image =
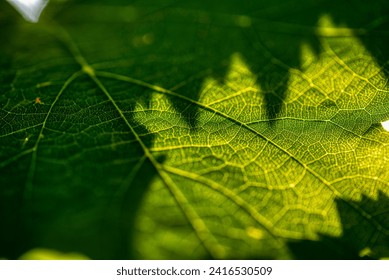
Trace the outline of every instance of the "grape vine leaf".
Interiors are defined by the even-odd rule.
[[[341,236],[337,237],[322,235],[319,240],[314,241],[310,240],[296,241],[292,241],[289,245],[295,258],[300,259],[378,259],[389,255],[388,247],[389,239],[388,235],[382,234],[371,227],[368,219],[361,221],[357,214],[350,205],[354,204],[355,202],[346,201],[337,199],[336,204],[343,227]],[[364,195],[361,200],[356,203],[359,207],[366,209],[380,222],[384,224],[388,221],[387,208],[389,202],[388,197],[379,191],[377,199],[372,199]],[[370,249],[370,244],[374,244],[374,250]]]
[[[6,3],[1,3],[0,86],[0,212],[1,218],[0,257],[16,258],[33,248],[46,248],[62,252],[77,252],[94,259],[172,259],[231,258],[236,259],[325,257],[309,254],[317,243],[328,237],[338,245],[346,259],[356,250],[368,249],[375,258],[385,257],[388,251],[389,224],[387,216],[389,135],[379,123],[389,118],[387,78],[387,22],[383,11],[387,4],[382,0],[371,6],[358,1],[354,2],[355,9],[372,11],[357,18],[348,11],[347,0],[325,5],[312,1],[125,1],[51,1],[38,24],[24,22]],[[357,234],[348,234],[348,219],[353,227],[359,225]]]

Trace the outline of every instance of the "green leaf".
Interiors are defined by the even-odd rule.
[[[36,248],[32,250],[31,250],[24,254],[19,258],[22,260],[88,260],[88,258],[81,254],[75,253],[74,252],[70,253],[64,253],[53,250],[50,250],[42,248]]]
[[[227,259],[346,258],[385,258],[389,251],[388,183],[389,135],[380,124],[389,118],[388,67],[386,0],[367,5],[361,1],[338,1],[334,4],[314,1],[117,1],[86,1],[50,2],[38,24],[27,23],[6,3],[0,3],[0,128],[0,210],[1,216],[0,257],[15,259],[34,248],[46,248],[61,252],[76,252],[93,259],[192,259],[215,258]]]

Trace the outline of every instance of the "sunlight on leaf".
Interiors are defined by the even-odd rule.
[[[279,116],[271,128],[268,123],[263,95],[267,93],[257,85],[257,74],[253,74],[239,53],[232,55],[229,70],[222,84],[213,79],[205,79],[198,102],[193,101],[192,106],[200,105],[197,132],[193,131],[184,123],[175,118],[178,113],[173,111],[168,98],[163,95],[153,95],[149,108],[139,107],[135,115],[138,122],[146,125],[147,129],[156,136],[152,150],[167,155],[163,167],[169,174],[173,184],[177,186],[192,199],[191,205],[203,218],[208,238],[222,237],[228,239],[229,228],[238,222],[251,230],[259,225],[263,227],[259,236],[252,230],[247,231],[248,237],[261,236],[267,246],[273,242],[276,247],[278,237],[317,240],[318,233],[339,236],[341,226],[333,199],[354,199],[361,195],[353,191],[356,186],[350,182],[367,181],[384,176],[379,170],[361,171],[361,167],[370,165],[373,156],[377,166],[385,165],[386,158],[380,157],[388,148],[374,145],[363,150],[356,148],[383,133],[379,131],[365,132],[373,125],[372,120],[381,118],[382,107],[374,108],[371,103],[379,105],[380,92],[386,94],[379,79],[375,83],[365,83],[363,93],[355,90],[367,79],[381,75],[379,69],[354,36],[340,39],[323,37],[321,41],[324,49],[315,60],[306,46],[302,46],[305,70],[291,69],[288,90]],[[156,203],[151,209],[162,209],[168,207],[150,192],[148,196],[153,197],[145,203],[146,208]],[[254,248],[267,249],[261,242],[247,241],[242,234],[240,239]],[[212,219],[216,216],[231,217],[231,222],[219,224]],[[361,185],[359,191],[371,196],[375,193]],[[275,58],[271,61],[280,67],[288,67]],[[325,27],[336,30],[327,17]],[[375,187],[386,192],[386,186],[383,182]],[[158,221],[158,216],[153,211],[148,218]],[[238,256],[236,250],[230,250],[229,257]],[[353,62],[359,60],[364,63],[347,65],[349,60]],[[373,76],[366,76],[366,63]],[[355,211],[365,215],[359,206],[355,206]],[[357,127],[355,123],[356,118],[360,120]],[[149,233],[154,235],[158,228]],[[158,197],[164,197],[158,190]],[[246,221],[248,215],[253,221]],[[234,248],[233,244],[228,243],[230,248]],[[237,205],[241,210],[234,210]],[[280,195],[283,202],[278,201]],[[203,207],[208,214],[203,213]]]
[[[36,248],[29,251],[22,255],[19,259],[22,260],[88,260],[89,258],[82,254],[78,253],[70,252],[72,253],[65,253],[54,250],[47,249],[43,248]]]
[[[383,128],[387,131],[389,131],[389,120],[387,121],[385,121],[381,123]]]
[[[389,135],[380,124],[389,118],[386,49],[375,49],[367,41],[386,37],[363,22],[358,25],[340,21],[336,13],[309,0],[295,0],[293,4],[276,1],[225,2],[221,1],[143,1],[129,4],[125,1],[103,1],[69,1],[64,5],[52,2],[38,23],[33,25],[16,19],[8,9],[0,16],[0,34],[8,44],[0,44],[0,204],[1,222],[0,255],[14,260],[33,248],[53,248],[32,254],[27,258],[63,257],[61,252],[78,252],[93,259],[256,259],[321,258],[327,253],[314,248],[323,248],[327,242],[337,249],[325,256],[345,258],[379,258],[387,256],[389,229],[388,211],[389,151]]]

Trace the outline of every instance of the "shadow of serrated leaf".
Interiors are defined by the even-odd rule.
[[[190,1],[181,7],[181,3],[160,3],[151,8],[143,3],[139,9],[145,8],[144,18],[130,19],[125,15],[104,13],[105,17],[114,22],[103,23],[115,25],[116,16],[121,20],[126,18],[130,21],[120,30],[120,40],[128,40],[128,49],[117,51],[118,59],[129,60],[122,69],[114,63],[106,68],[111,68],[168,89],[173,89],[191,100],[199,100],[199,89],[204,77],[210,75],[222,83],[225,79],[228,68],[228,59],[235,53],[240,52],[251,70],[257,77],[257,82],[264,90],[264,105],[269,125],[279,116],[286,96],[290,74],[288,68],[300,68],[300,47],[302,42],[309,42],[315,53],[319,53],[320,47],[316,37],[317,18],[326,13],[334,17],[337,22],[345,22],[356,28],[360,27],[359,22],[348,10],[347,1],[342,2],[342,9],[334,9],[339,6],[324,6],[312,1],[301,1],[286,3],[279,1],[245,2],[241,4],[212,1]],[[131,241],[116,242],[117,238],[131,239],[134,220],[148,184],[156,171],[148,165],[139,172],[146,175],[137,183],[132,183],[128,187],[133,187],[134,194],[128,193],[125,215],[111,214],[105,217],[99,201],[75,207],[80,212],[87,208],[97,207],[98,217],[97,228],[82,227],[82,218],[69,228],[77,233],[71,236],[66,233],[65,220],[76,214],[72,204],[68,209],[62,209],[63,220],[59,222],[62,226],[58,227],[50,237],[38,237],[49,225],[38,218],[26,226],[10,230],[5,240],[16,237],[12,245],[8,244],[6,255],[16,256],[15,249],[19,252],[36,246],[55,247],[66,250],[73,247],[93,258],[133,258]],[[90,38],[80,28],[77,16],[73,17],[77,10],[67,2],[69,8],[58,14],[58,21],[67,28],[81,46]],[[382,67],[385,66],[387,55],[386,40],[372,40],[369,31],[359,36]],[[198,108],[181,100],[169,97],[173,106],[191,128],[196,129]],[[346,253],[343,258],[353,258],[355,252],[365,249],[346,242],[350,234],[358,236],[357,231],[353,230],[349,232],[345,227],[345,238],[340,238],[340,242],[323,236],[327,243],[341,244],[340,254]],[[90,187],[97,185],[109,185],[100,173],[94,178],[79,176],[67,183],[72,184],[79,178]],[[366,19],[375,22],[381,28],[386,22],[383,10],[375,7]],[[338,209],[344,222],[352,216],[342,202],[338,200]],[[132,101],[127,118],[144,134],[148,133],[132,119],[132,105],[138,101]],[[25,232],[29,231],[36,226],[35,221],[42,225],[33,235],[22,241]],[[86,199],[89,195],[84,191],[75,191],[78,200]],[[307,241],[300,246],[306,248],[315,247],[318,243]],[[91,62],[97,69],[104,62],[93,58]],[[147,103],[149,94],[139,95],[138,100]],[[279,59],[287,68],[277,66],[274,62],[274,58]],[[357,2],[358,9],[363,10],[369,4]],[[119,11],[124,2],[116,1],[115,11]],[[66,241],[59,245],[55,236],[62,236]],[[146,146],[151,147],[152,137],[145,140]],[[109,39],[97,36],[97,38],[109,40],[118,35],[115,31]],[[99,20],[99,14],[91,14],[91,19]],[[286,31],[287,36],[275,35]],[[101,233],[100,237],[94,236],[96,232]],[[102,244],[98,249],[93,244]],[[78,165],[80,173],[84,169]],[[152,22],[149,27],[143,24]],[[132,93],[142,94],[141,90]],[[96,47],[94,55],[100,50]],[[125,221],[123,230],[121,220]],[[117,216],[112,222],[111,216]],[[114,42],[109,42],[114,48]]]
[[[334,237],[326,235],[319,235],[319,240],[315,241],[310,240],[294,241],[290,241],[288,245],[292,253],[296,259],[305,259],[309,260],[314,259],[349,259],[353,260],[358,259],[380,259],[389,255],[389,237],[387,228],[377,227],[377,223],[381,225],[387,225],[389,221],[388,210],[389,212],[389,197],[380,191],[377,198],[372,198],[363,194],[362,199],[355,204],[370,215],[366,217],[361,216],[360,213],[356,212],[354,207],[351,207],[349,201],[341,199],[336,199],[336,204],[339,214],[343,233],[338,237]]]

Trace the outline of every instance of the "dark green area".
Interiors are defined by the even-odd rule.
[[[262,106],[267,129],[271,131],[282,117],[291,79],[290,69],[301,69],[301,44],[309,44],[317,56],[324,51],[317,34],[318,20],[327,14],[336,25],[351,29],[386,76],[388,67],[388,1],[312,1],[308,0],[220,1],[118,1],[69,1],[62,3],[51,2],[38,24],[26,23],[5,1],[0,4],[0,257],[15,259],[30,249],[41,247],[82,253],[93,259],[117,259],[158,258],[162,256],[143,253],[143,247],[136,242],[143,233],[137,227],[137,219],[150,188],[156,178],[167,184],[152,159],[145,157],[144,148],[151,149],[157,135],[146,128],[149,123],[140,123],[135,116],[141,103],[145,112],[153,110],[151,85],[178,92],[181,96],[166,95],[179,116],[171,116],[172,123],[181,117],[194,134],[204,129],[199,123],[200,113],[208,110],[194,104],[200,97],[205,79],[213,78],[220,84],[226,83],[232,55],[239,53],[265,95]],[[322,235],[320,241],[280,239],[284,246],[260,245],[257,254],[248,251],[236,254],[236,258],[354,259],[375,238],[373,258],[388,256],[388,228],[377,234],[376,224],[364,219],[356,209],[364,209],[365,213],[384,212],[377,219],[378,224],[388,227],[389,223],[386,212],[389,206],[387,195],[380,191],[378,201],[366,197],[350,207],[349,200],[334,198],[342,226],[342,235],[336,238]],[[179,206],[156,223],[155,227],[177,230],[181,236],[191,238],[191,223],[182,218],[186,210]],[[136,82],[124,83],[105,74],[99,76],[102,87],[83,71],[64,88],[65,81],[81,69],[79,54],[97,71],[115,73],[135,78]],[[373,126],[389,114],[389,110],[375,105],[369,118],[353,119],[351,127],[359,122],[366,127],[356,138],[377,128]],[[177,252],[177,247],[163,255],[168,258],[207,258],[219,257],[211,254],[201,240],[193,252]],[[162,166],[168,157],[159,154],[153,159]],[[382,184],[369,181],[372,193]],[[336,104],[329,102],[315,105],[333,108]],[[35,97],[40,97],[44,104],[35,104]],[[170,209],[167,205],[160,213],[169,213]],[[114,103],[103,93],[109,91]],[[232,191],[239,186],[231,184]],[[138,136],[145,147],[138,143]]]

